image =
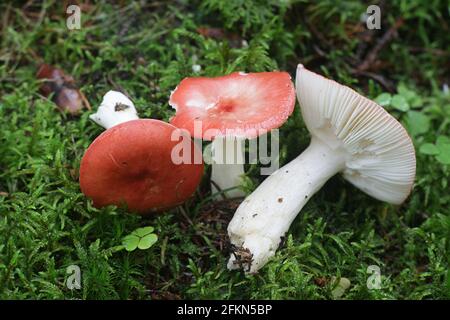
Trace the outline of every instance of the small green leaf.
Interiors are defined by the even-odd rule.
[[[411,108],[420,108],[422,107],[424,103],[422,98],[420,96],[416,96],[410,100],[408,100],[409,104],[410,104]]]
[[[439,155],[436,156],[436,158],[439,162],[443,164],[448,165],[450,164],[450,144],[443,144],[439,146],[438,147],[440,152]]]
[[[405,84],[404,83],[400,83],[397,87],[397,91],[398,93],[406,98],[412,93],[410,92],[414,93],[414,92],[407,88]]]
[[[375,98],[375,102],[379,104],[381,106],[386,106],[390,104],[392,98],[391,94],[387,93],[383,93],[381,94]]]
[[[150,248],[157,240],[157,236],[154,234],[149,234],[140,240],[138,246],[139,249],[144,250]]]
[[[420,153],[428,155],[435,155],[439,154],[439,150],[436,146],[436,145],[429,143],[424,143],[420,148]]]
[[[147,235],[152,233],[154,230],[155,229],[151,226],[147,226],[147,227],[138,228],[131,233],[139,237],[143,237]]]
[[[423,99],[414,91],[406,87],[405,84],[401,83],[398,87],[397,90],[399,95],[403,96],[412,108],[417,108],[422,106],[423,104]]]
[[[405,112],[409,110],[409,105],[406,99],[402,96],[397,94],[398,95],[394,95],[391,101],[390,105],[396,109],[400,111]]]
[[[440,149],[445,147],[443,146],[450,144],[450,138],[446,136],[438,136],[437,140],[436,141],[436,145],[439,150],[442,150]]]
[[[135,250],[137,248],[140,241],[140,238],[134,235],[129,235],[125,237],[124,237],[122,241],[122,243],[126,250],[130,252]]]
[[[422,134],[428,132],[428,131],[430,127],[430,121],[429,117],[424,114],[420,112],[414,111],[410,111],[407,113],[406,122],[409,133],[414,136]]]

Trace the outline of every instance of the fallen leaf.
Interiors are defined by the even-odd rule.
[[[211,38],[218,39],[222,39],[226,37],[225,34],[224,30],[219,28],[205,27],[199,27],[198,29],[197,27],[197,32],[206,37]]]
[[[319,278],[315,278],[314,281],[315,284],[320,287],[324,287],[327,283],[327,279],[324,277],[317,277]]]
[[[209,38],[217,40],[228,40],[230,44],[231,47],[238,48],[244,46],[245,40],[239,35],[235,33],[231,33],[227,32],[220,28],[206,27],[200,27],[196,29],[198,33],[207,38]]]
[[[47,64],[42,64],[39,69],[36,75],[38,79],[43,80],[40,90],[43,95],[47,97],[53,94],[53,100],[62,111],[66,111],[73,115],[78,114],[86,105],[86,108],[90,109],[89,104],[84,96],[75,85],[75,82],[72,76],[66,74],[60,69]]]

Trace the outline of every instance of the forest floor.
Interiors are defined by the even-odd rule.
[[[285,1],[231,0],[126,2],[86,2],[81,7],[81,29],[68,31],[64,2],[47,0],[0,6],[0,299],[207,299],[335,299],[333,277],[350,279],[350,286],[341,299],[450,299],[450,92],[450,22],[447,1],[381,1],[381,29],[368,30],[362,18],[369,4],[357,1]],[[240,200],[213,201],[209,189],[209,166],[198,192],[185,204],[161,215],[141,217],[112,206],[97,210],[80,191],[78,177],[80,161],[86,148],[103,130],[88,118],[91,111],[85,109],[78,117],[60,111],[52,100],[40,93],[36,71],[43,62],[59,67],[72,76],[94,109],[108,90],[119,90],[132,97],[141,117],[167,120],[175,113],[168,104],[169,93],[186,76],[217,76],[236,71],[252,72],[286,70],[294,77],[296,65],[301,62],[309,69],[349,86],[379,103],[403,124],[413,139],[417,157],[417,176],[411,196],[399,207],[373,199],[348,183],[339,175],[331,179],[308,203],[292,224],[283,246],[272,260],[255,276],[225,269],[230,250],[225,229]],[[280,130],[280,162],[286,163],[304,150],[310,139],[297,105],[295,112]],[[153,226],[159,239],[150,249],[129,251],[119,249],[123,238],[138,228]],[[82,274],[80,291],[66,287],[67,267],[78,265]],[[246,191],[250,192],[259,184],[258,165],[247,166]],[[368,289],[369,266],[378,266],[381,276],[380,289]]]

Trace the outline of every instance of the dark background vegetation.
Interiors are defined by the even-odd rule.
[[[88,298],[93,299],[263,298],[282,299],[333,299],[331,277],[347,277],[352,283],[342,299],[450,299],[450,196],[449,192],[450,160],[450,118],[449,69],[450,25],[448,0],[353,1],[333,0],[314,1],[290,0],[271,1],[243,0],[82,2],[82,30],[69,31],[66,27],[66,2],[46,1],[1,2],[0,11],[0,299]],[[309,202],[293,224],[285,244],[275,257],[258,275],[250,276],[226,270],[228,255],[226,227],[238,203],[234,201],[211,202],[207,177],[194,197],[184,205],[160,216],[142,218],[113,207],[98,210],[79,192],[78,175],[80,159],[88,146],[103,130],[88,119],[89,111],[75,117],[59,111],[51,100],[39,94],[35,72],[42,61],[60,67],[73,76],[94,108],[108,89],[120,90],[132,97],[141,116],[167,120],[174,112],[167,103],[170,92],[185,76],[215,76],[237,71],[255,72],[278,69],[294,74],[297,63],[352,87],[378,102],[403,123],[411,135],[417,152],[417,179],[412,195],[402,206],[394,206],[371,199],[338,176],[332,179]],[[297,155],[307,146],[309,138],[297,106],[294,114],[281,129],[281,162],[285,163]],[[154,226],[158,242],[149,249],[129,252],[117,249],[124,237],[141,226]],[[369,4],[379,4],[382,11],[381,30],[368,30],[360,18]],[[82,272],[82,289],[71,291],[65,287],[66,266],[78,264]],[[382,275],[382,289],[370,290],[366,287],[368,265],[379,265]],[[252,190],[260,178],[255,166],[249,169],[246,188]],[[200,64],[201,72],[194,73],[192,64]]]

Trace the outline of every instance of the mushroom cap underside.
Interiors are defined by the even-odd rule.
[[[296,84],[296,90],[304,121],[311,134],[334,149],[340,148],[346,150],[348,156],[343,174],[344,178],[374,198],[394,204],[401,204],[410,193],[414,182],[416,167],[415,150],[409,135],[401,124],[380,106],[351,89],[310,71],[299,65],[297,69]]]

